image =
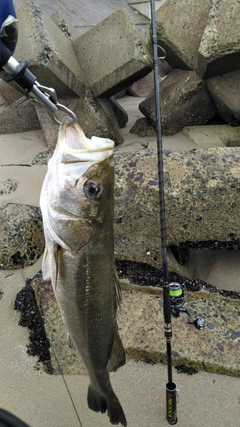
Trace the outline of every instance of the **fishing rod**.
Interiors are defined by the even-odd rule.
[[[178,391],[172,377],[172,362],[171,345],[172,333],[171,314],[170,291],[168,279],[168,268],[167,255],[166,234],[165,211],[164,188],[163,163],[162,136],[161,125],[161,105],[159,85],[159,70],[158,61],[165,58],[165,52],[163,48],[160,49],[164,52],[164,56],[160,57],[158,55],[157,30],[156,25],[155,0],[151,0],[151,12],[152,34],[153,55],[154,73],[155,97],[156,124],[157,136],[158,169],[159,189],[160,213],[161,244],[162,254],[163,282],[163,301],[164,323],[164,328],[166,341],[167,351],[168,379],[166,386],[166,417],[169,424],[173,425],[177,423],[177,397]]]

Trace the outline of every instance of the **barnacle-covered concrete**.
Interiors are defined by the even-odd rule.
[[[221,241],[225,242],[240,238],[239,228],[240,206],[240,150],[237,146],[233,148],[215,147],[203,150],[181,151],[165,150],[163,156],[165,196],[165,208],[167,239],[167,246],[178,245],[183,242],[216,241]],[[115,208],[115,249],[117,258],[128,259],[145,262],[157,266],[161,266],[161,252],[159,246],[160,227],[157,155],[156,151],[150,150],[143,150],[132,153],[126,152],[115,156],[116,165]]]
[[[218,294],[205,291],[189,292],[185,306],[189,309],[192,321],[199,317],[204,319],[206,327],[202,330],[198,330],[192,325],[187,323],[188,316],[182,312],[178,318],[172,317],[172,351],[173,365],[184,364],[204,371],[235,376],[240,376],[240,363],[239,359],[240,345],[240,300],[226,298]],[[166,363],[166,342],[164,334],[163,301],[162,289],[151,287],[141,287],[127,283],[122,283],[122,303],[118,313],[119,334],[122,338],[128,359],[141,360],[150,363]],[[81,374],[85,372],[78,352],[69,348],[67,341],[67,334],[51,286],[50,282],[44,282],[40,279],[35,285],[35,290],[38,296],[38,302],[43,316],[46,333],[50,343],[51,360],[54,374],[59,374],[58,361],[64,374]]]
[[[10,203],[0,208],[0,245],[1,249],[0,254],[0,269],[9,269],[22,268],[26,266],[34,264],[38,258],[42,255],[44,248],[44,240],[40,208],[22,204]]]

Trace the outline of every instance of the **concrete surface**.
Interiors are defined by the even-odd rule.
[[[86,32],[89,28],[99,23],[104,19],[111,15],[115,10],[125,7],[136,25],[149,22],[147,18],[133,10],[126,0],[75,0],[63,0],[59,1],[39,0],[36,3],[50,16],[57,12],[67,21],[71,23],[79,34]],[[27,0],[14,0],[14,3],[17,8]]]
[[[49,376],[38,366],[36,357],[28,356],[26,350],[29,332],[18,324],[20,316],[13,308],[16,294],[25,284],[25,279],[34,275],[41,267],[41,259],[33,266],[22,270],[8,271],[0,270],[0,288],[3,294],[0,304],[0,331],[1,353],[0,376],[1,381],[0,394],[0,407],[11,411],[27,422],[30,427],[106,427],[110,425],[107,415],[95,414],[87,408],[86,397],[89,378],[78,375],[67,375],[63,378],[59,375]],[[240,407],[240,380],[237,378],[201,372],[195,375],[177,374],[174,369],[173,378],[181,392],[178,408],[178,425],[186,427],[234,427],[239,425]],[[167,369],[163,364],[150,365],[139,362],[130,361],[111,377],[114,388],[124,408],[128,422],[128,427],[163,427],[168,425],[165,416],[165,387],[167,380]],[[6,135],[1,136],[1,161],[0,176],[10,176],[18,181],[18,189],[9,195],[0,196],[0,205],[5,204],[8,197],[15,202],[38,204],[39,194],[46,167],[38,165],[29,166],[30,158],[34,157],[36,152],[43,151],[43,142],[40,135],[41,131],[22,134]],[[140,148],[144,139],[128,133],[131,123],[141,114],[135,106],[139,99],[127,97],[120,102],[131,112],[128,125],[123,129],[127,137],[126,142],[117,150]],[[163,143],[165,148],[178,149],[186,149],[199,148],[183,134],[164,138]],[[79,416],[78,420],[67,390],[66,383]],[[148,142],[152,149],[156,143],[155,138],[150,138]],[[190,344],[188,338],[181,344],[187,348]],[[164,332],[160,327],[159,334]],[[22,166],[16,166],[20,162]]]
[[[25,284],[25,277],[31,277],[40,269],[40,261],[35,265],[22,271],[0,271],[0,288],[4,293],[0,303],[0,317],[1,327],[0,331],[1,353],[0,376],[1,380],[0,397],[0,407],[9,410],[21,418],[32,427],[106,427],[110,425],[107,415],[95,414],[87,408],[86,397],[88,382],[87,376],[73,375],[68,375],[63,378],[59,375],[50,376],[41,370],[36,370],[37,362],[36,358],[27,356],[26,345],[28,341],[28,331],[18,325],[19,313],[14,311],[13,307],[16,294]],[[240,407],[240,382],[238,378],[200,372],[195,375],[178,374],[173,371],[173,378],[180,391],[180,400],[178,406],[178,425],[186,427],[234,427],[239,425]],[[130,361],[116,373],[112,376],[112,383],[125,411],[128,422],[128,427],[163,427],[169,425],[165,418],[165,387],[167,380],[167,368],[161,364],[153,365]],[[69,390],[80,419],[78,419],[67,391]]]

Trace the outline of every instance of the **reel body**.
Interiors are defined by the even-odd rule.
[[[186,300],[187,292],[186,285],[184,284],[180,284],[177,282],[171,282],[169,285],[170,302],[171,306],[171,313],[173,317],[179,317],[180,313],[181,312],[186,313],[188,316],[187,324],[193,324],[198,330],[202,330],[205,326],[205,322],[203,318],[198,318],[194,320],[191,319],[191,315],[188,309],[187,308],[183,308],[183,306]]]

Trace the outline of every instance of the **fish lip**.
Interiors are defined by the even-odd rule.
[[[102,138],[94,136],[90,139],[86,137],[81,127],[78,123],[72,124],[67,116],[66,116],[60,126],[59,131],[58,146],[61,147],[62,157],[62,162],[81,161],[81,156],[85,154],[95,154],[99,153],[108,152],[108,156],[104,156],[104,158],[108,157],[113,153],[113,149],[115,145],[114,141],[110,139],[106,138]],[[68,146],[67,139],[67,129],[70,125],[76,132],[78,136],[80,143],[85,148],[73,148]]]

